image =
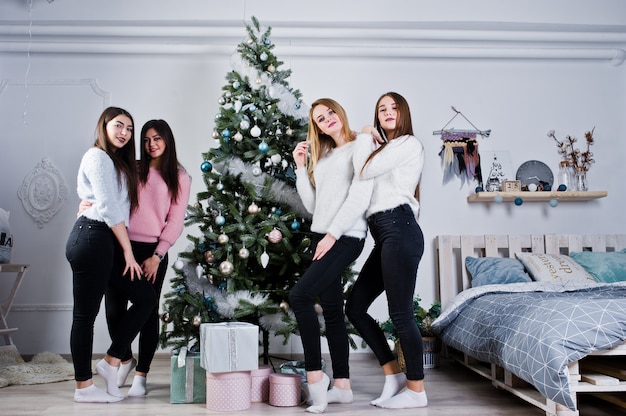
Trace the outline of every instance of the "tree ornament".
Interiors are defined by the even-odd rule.
[[[257,138],[261,135],[261,130],[257,125],[253,126],[249,133],[254,137]]]
[[[285,132],[287,136],[292,136],[293,134],[293,130],[291,128],[287,128],[286,132]]]
[[[224,105],[226,103],[226,99],[222,96],[221,95],[218,99],[218,104],[220,105]]]
[[[286,312],[288,311],[290,307],[288,303],[285,301],[281,301],[279,305],[282,310]]]
[[[276,215],[280,216],[282,214],[282,210],[280,208],[276,208],[274,212]]]
[[[301,225],[297,220],[293,220],[293,221],[290,226],[290,227],[293,231],[297,231],[299,230]]]
[[[258,150],[262,153],[267,153],[267,152],[269,149],[269,145],[263,140],[258,146]]]
[[[261,61],[265,61],[269,58],[268,57],[267,53],[263,52],[262,52],[259,58],[260,58]]]
[[[260,257],[261,263],[261,265],[264,267],[262,268],[266,268],[269,263],[269,260],[270,258],[266,251],[264,250]]]
[[[234,140],[237,142],[241,142],[243,139],[243,135],[239,132],[237,132],[234,136]]]
[[[276,228],[273,229],[273,230],[269,232],[268,236],[268,240],[272,243],[276,244],[280,242],[282,240],[283,236],[281,231]]]
[[[222,134],[222,137],[226,138],[226,139],[230,137],[231,136],[231,132],[227,129],[224,129],[221,134]]]
[[[218,243],[224,245],[228,243],[229,242],[229,238],[228,235],[224,234],[220,234],[218,237]]]
[[[236,100],[234,104],[235,112],[237,113],[241,110],[242,106],[242,102],[240,100]]]
[[[262,83],[262,79],[261,78],[257,78],[255,81],[256,84],[259,85]]]
[[[202,319],[201,316],[197,315],[194,315],[192,319],[192,323],[195,327],[199,327],[202,323]]]
[[[265,37],[263,40],[264,45],[266,46],[270,46],[271,44],[271,39],[269,37]]]
[[[253,214],[258,214],[260,210],[260,208],[257,204],[253,202],[253,203],[249,205],[248,209],[248,213]]]
[[[212,138],[216,140],[219,140],[220,136],[218,131],[214,130],[212,133]]]
[[[163,321],[161,322],[167,323],[171,322],[171,317],[169,312],[163,312],[160,317],[160,319]]]
[[[246,259],[249,257],[250,253],[248,249],[244,247],[239,250],[238,254],[241,259]]]
[[[212,165],[210,162],[206,161],[203,161],[200,167],[202,172],[208,172],[212,170]]]
[[[224,275],[230,275],[234,270],[234,265],[230,261],[226,260],[221,263],[220,262],[219,268],[220,272]]]
[[[219,181],[216,185],[216,189],[219,191],[222,191],[224,189],[224,185],[220,182]]]
[[[277,165],[278,164],[282,161],[282,159],[281,155],[277,153],[271,156],[270,159],[272,162],[272,163]]]
[[[235,81],[232,83],[232,87],[235,89],[238,89],[240,87],[240,83],[239,81]]]
[[[267,69],[269,71],[267,72],[273,73],[275,72],[275,68],[274,65],[270,64]]]
[[[181,271],[183,269],[184,265],[183,261],[179,259],[177,259],[174,263],[173,265],[176,270]]]
[[[558,206],[558,200],[553,198],[554,199],[550,199],[549,203],[550,207],[554,207],[553,208]]]
[[[215,219],[215,221],[214,221],[216,225],[220,226],[224,225],[226,221],[224,216],[220,215],[218,215]]]
[[[215,259],[213,252],[210,250],[209,250],[204,253],[204,258],[207,263],[212,263],[216,260]]]
[[[241,120],[239,125],[241,130],[245,130],[244,131],[249,129],[250,125],[249,121],[244,119],[245,120]]]
[[[262,171],[259,166],[255,166],[252,171],[252,173],[254,176],[258,176],[261,175]]]
[[[514,202],[516,206],[521,206],[523,203],[523,199],[520,197],[516,197],[518,198],[515,198]]]

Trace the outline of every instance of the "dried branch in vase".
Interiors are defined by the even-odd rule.
[[[590,146],[594,144],[594,139],[593,135],[595,127],[592,130],[585,133],[586,148],[585,152],[573,146],[577,142],[577,138],[567,135],[563,141],[558,140],[553,129],[547,133],[547,136],[553,138],[557,144],[558,151],[562,158],[572,166],[575,171],[581,170],[585,172],[589,171],[590,165],[594,163],[593,154],[590,150]]]

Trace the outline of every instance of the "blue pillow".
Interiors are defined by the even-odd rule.
[[[626,281],[626,248],[618,252],[589,252],[591,251],[569,253],[571,257],[599,282],[610,283],[621,281]]]
[[[531,282],[532,280],[529,275],[525,272],[523,264],[518,259],[512,258],[487,257],[479,258],[468,256],[465,261],[467,269],[472,278],[472,287],[490,284],[503,284],[523,282]]]

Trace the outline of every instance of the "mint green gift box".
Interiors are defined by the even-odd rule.
[[[206,403],[206,370],[200,366],[200,353],[190,353],[185,350],[178,354],[171,355],[171,362],[170,403],[174,404],[187,403]]]

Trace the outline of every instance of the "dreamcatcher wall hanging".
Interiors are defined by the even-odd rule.
[[[446,184],[456,177],[460,178],[463,185],[475,179],[482,187],[483,181],[480,163],[480,156],[478,150],[478,143],[476,137],[480,136],[485,138],[489,137],[491,130],[480,130],[472,123],[459,111],[453,106],[450,108],[456,113],[442,129],[432,133],[435,135],[440,135],[443,142],[442,148],[439,154],[442,160],[443,174],[443,184]],[[474,129],[446,129],[450,124],[460,114]]]

